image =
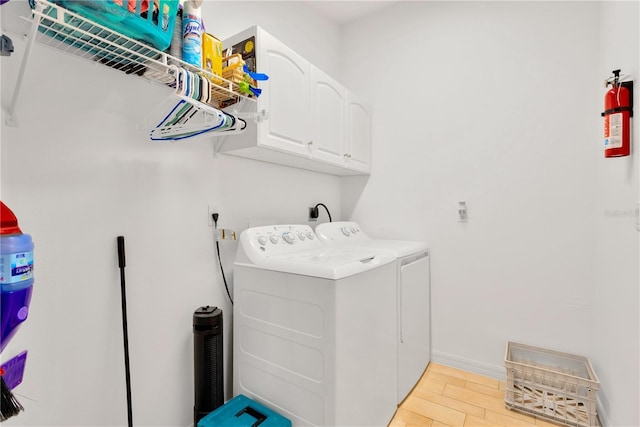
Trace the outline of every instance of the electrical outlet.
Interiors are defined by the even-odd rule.
[[[458,205],[458,216],[459,214],[458,222],[465,223],[469,222],[468,214],[468,210],[467,206],[466,201],[460,201]]]
[[[219,213],[216,208],[215,205],[211,204],[209,204],[208,207],[208,226],[213,228],[214,224],[212,216],[213,213]]]
[[[308,221],[313,222],[313,221],[317,221],[317,212],[314,207],[309,207],[309,212]]]

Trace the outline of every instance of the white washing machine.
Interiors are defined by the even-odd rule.
[[[373,250],[387,251],[393,254],[396,260],[397,272],[397,333],[398,371],[397,404],[403,401],[421,377],[430,360],[431,347],[430,342],[430,268],[428,244],[422,242],[374,239],[367,236],[355,222],[331,222],[318,225],[315,230],[320,239],[336,247],[367,248]]]
[[[388,252],[342,247],[332,247],[321,241],[308,225],[279,225],[251,228],[241,232],[234,272],[233,381],[234,395],[242,393],[275,410],[291,420],[294,426],[387,426],[396,411],[397,364],[396,339],[396,305],[388,302],[395,300],[396,269],[394,256]]]

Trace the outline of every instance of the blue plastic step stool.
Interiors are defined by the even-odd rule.
[[[240,394],[216,409],[204,417],[197,423],[197,427],[282,427],[291,427],[291,421],[277,413],[244,395]]]

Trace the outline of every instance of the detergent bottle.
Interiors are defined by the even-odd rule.
[[[0,352],[5,348],[9,341],[15,334],[19,325],[26,320],[34,281],[33,272],[33,253],[34,245],[30,236],[21,232],[15,214],[0,200],[0,267],[1,329]]]
[[[186,0],[183,7],[182,26],[182,35],[183,39],[182,50],[182,60],[197,67],[202,67],[202,36],[203,28],[201,14],[201,7],[204,0]]]

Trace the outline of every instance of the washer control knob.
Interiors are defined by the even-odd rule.
[[[299,232],[298,234],[298,238],[302,241],[304,241],[306,238],[306,236],[303,232]]]
[[[269,238],[269,239],[273,244],[277,244],[279,239],[277,235],[271,235]]]
[[[309,240],[313,240],[314,239],[314,235],[310,230],[308,233],[307,231],[307,236]]]
[[[351,232],[355,234],[356,233],[359,231],[353,226],[351,228]]]
[[[351,233],[348,227],[347,228],[346,226],[341,228],[342,233],[346,236],[349,236]]]
[[[260,245],[263,246],[267,243],[267,238],[264,236],[259,236],[257,240]]]
[[[285,241],[290,244],[292,244],[293,243],[295,239],[295,235],[291,232],[284,232],[282,236]]]

